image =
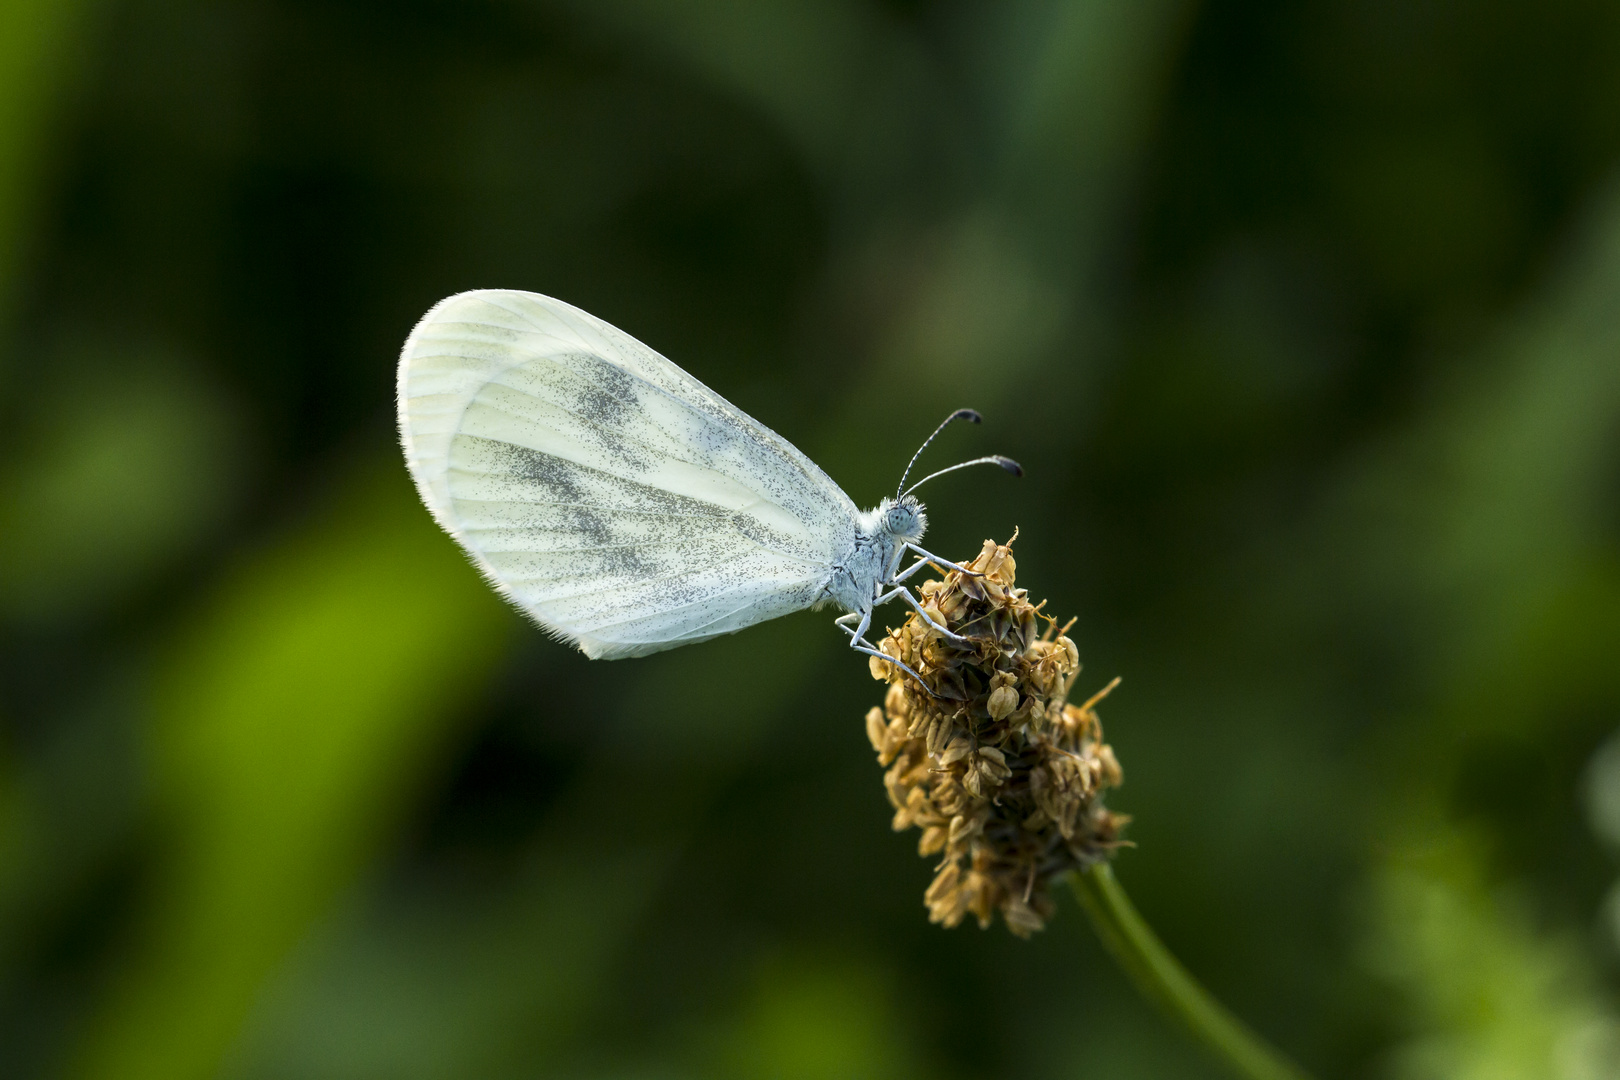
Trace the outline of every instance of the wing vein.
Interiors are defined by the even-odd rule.
[[[666,359],[666,363],[691,381],[693,388],[701,391],[718,407],[729,409],[728,417],[742,423],[758,440],[778,451],[776,458],[790,462],[817,489],[830,488],[843,496],[842,490],[817,466],[789,442],[716,394],[705,385]],[[632,380],[691,414],[707,427],[724,431],[725,427],[718,418],[636,372],[597,353],[590,353],[592,357],[620,371]],[[528,393],[499,380],[508,372],[538,359],[582,381],[587,381],[555,356],[538,351],[519,362],[508,364],[487,379],[471,397],[476,398],[485,386],[495,382],[521,393]],[[427,354],[430,358],[443,359],[474,360],[478,359],[459,352]],[[556,406],[587,423],[584,417],[561,406]],[[537,327],[536,332],[545,333]]]

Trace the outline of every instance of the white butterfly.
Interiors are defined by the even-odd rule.
[[[799,450],[663,357],[613,326],[561,301],[525,291],[479,290],[451,296],[430,309],[408,338],[398,368],[399,425],[407,464],[424,503],[496,588],[547,630],[596,658],[634,657],[722,635],[797,610],[834,603],[848,612],[836,620],[858,652],[882,657],[866,638],[874,607],[899,597],[923,613],[904,581],[928,563],[963,569],[918,547],[927,524],[923,506],[907,488],[863,514],[838,486]],[[925,477],[984,462],[1022,473],[1011,459],[991,455]],[[927,441],[955,419],[980,420],[966,409],[953,413]],[[907,551],[919,560],[901,572]]]

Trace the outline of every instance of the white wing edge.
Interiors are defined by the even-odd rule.
[[[403,345],[396,373],[396,408],[401,446],[413,484],[422,502],[438,525],[455,541],[456,545],[485,581],[499,596],[555,640],[578,648],[590,658],[618,659],[600,642],[591,642],[544,619],[506,584],[497,571],[465,534],[454,518],[448,496],[441,499],[434,485],[434,478],[427,475],[416,449],[410,422],[409,391],[410,367],[420,335],[433,324],[444,308],[471,297],[482,295],[503,295],[511,290],[473,289],[454,294],[438,301],[419,319]],[[589,318],[588,314],[555,298],[543,297],[549,302]]]
[[[489,290],[468,290],[442,299],[436,303],[418,320],[403,345],[396,371],[396,413],[402,450],[410,476],[421,500],[436,522],[457,541],[458,545],[470,554],[472,550],[449,514],[449,507],[438,499],[431,481],[424,473],[416,450],[410,423],[409,390],[410,367],[419,337],[425,328],[434,322],[441,309],[471,294]],[[490,572],[479,560],[474,560],[487,578]]]

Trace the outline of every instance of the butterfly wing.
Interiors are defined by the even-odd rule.
[[[615,327],[561,301],[524,291],[482,290],[450,296],[428,312],[406,341],[399,367],[399,423],[408,465],[425,504],[497,588],[544,627],[598,658],[641,655],[725,634],[823,601],[834,563],[853,540],[857,509],[839,487],[801,452],[666,359]]]

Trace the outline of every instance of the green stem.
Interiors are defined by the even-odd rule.
[[[1309,1080],[1308,1074],[1281,1054],[1212,997],[1169,952],[1133,906],[1105,861],[1071,875],[1075,890],[1101,940],[1141,993],[1186,1027],[1218,1059],[1236,1075],[1253,1080]]]

